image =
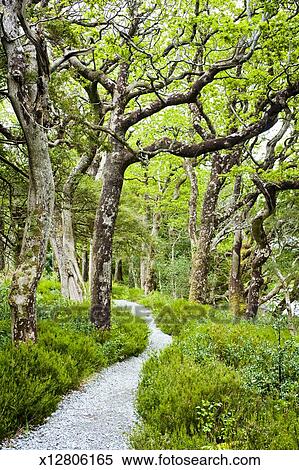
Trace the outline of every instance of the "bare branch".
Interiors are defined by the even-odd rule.
[[[99,82],[108,92],[112,94],[114,90],[115,86],[115,82],[100,70],[94,70],[90,69],[75,57],[71,57],[69,60],[70,64],[76,69],[81,76],[92,82]]]
[[[299,82],[296,83],[279,92],[272,98],[271,102],[265,101],[265,107],[268,106],[261,119],[247,127],[224,137],[212,138],[199,143],[187,144],[165,137],[155,142],[149,146],[143,149],[143,153],[147,154],[149,159],[160,153],[166,152],[186,158],[193,158],[208,153],[226,149],[230,149],[239,144],[244,142],[270,129],[277,121],[279,113],[286,107],[287,100],[299,94]]]
[[[94,48],[87,48],[85,49],[77,50],[73,50],[66,52],[66,54],[62,57],[56,60],[51,66],[51,73],[55,72],[61,65],[68,61],[73,57],[77,57],[76,56],[88,54],[90,52],[94,50]]]
[[[213,64],[207,71],[202,73],[199,79],[195,81],[189,90],[185,92],[172,93],[161,100],[155,101],[144,107],[145,108],[138,109],[127,114],[123,117],[123,126],[126,130],[131,126],[167,107],[176,105],[194,103],[196,100],[201,90],[207,85],[212,82],[218,73],[235,67],[247,61],[252,55],[255,49],[260,33],[256,31],[250,41],[243,40],[238,43],[234,51],[233,56],[229,59],[219,61]],[[249,45],[250,47],[247,53],[246,51]]]

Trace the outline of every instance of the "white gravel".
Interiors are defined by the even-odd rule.
[[[144,362],[153,351],[162,349],[171,343],[171,338],[156,327],[150,311],[138,304],[122,300],[114,301],[118,307],[130,308],[134,315],[144,317],[149,325],[150,331],[149,346],[140,356],[130,358],[122,362],[113,365],[95,375],[79,390],[71,392],[61,402],[58,408],[48,419],[46,423],[23,435],[13,440],[3,448],[24,449],[129,449],[128,436],[137,418],[134,408],[135,395],[138,385],[140,372]]]

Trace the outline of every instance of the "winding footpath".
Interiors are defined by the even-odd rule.
[[[143,353],[137,357],[132,357],[122,362],[117,363],[107,368],[95,375],[79,390],[71,392],[63,399],[58,408],[48,419],[46,423],[36,428],[28,433],[10,441],[9,448],[20,449],[129,449],[128,435],[137,419],[134,407],[134,402],[142,365],[152,352],[162,349],[171,343],[171,337],[165,334],[156,326],[150,311],[139,304],[122,300],[114,301],[116,307],[129,308],[134,315],[142,317],[147,321],[150,329],[149,345]]]

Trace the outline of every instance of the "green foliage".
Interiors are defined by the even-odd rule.
[[[207,319],[215,316],[216,310],[209,306],[190,302],[183,298],[173,299],[172,297],[156,291],[146,296],[139,297],[137,300],[144,305],[148,307],[153,311],[157,324],[165,333],[170,334],[177,335],[188,321],[194,320],[201,321],[206,321]]]
[[[144,321],[137,317],[132,316],[128,311],[121,309],[113,311],[118,313],[117,314],[113,313],[112,318],[112,328],[103,346],[104,353],[110,363],[121,360],[133,355],[137,356],[139,354],[144,350],[147,344],[148,329]]]
[[[189,282],[191,263],[190,257],[185,254],[189,252],[189,245],[181,250],[182,254],[178,254],[172,262],[167,257],[167,253],[169,257],[169,246],[164,247],[164,258],[161,248],[159,257],[157,261],[157,270],[159,273],[159,282],[161,286],[161,291],[169,295],[174,295],[177,297],[188,297],[189,291]]]
[[[10,312],[8,302],[9,284],[5,282],[6,283],[0,283],[0,320],[6,319],[9,318]]]
[[[152,310],[157,324],[165,333],[173,335],[178,335],[188,322],[193,320],[199,322],[206,322],[210,320],[220,323],[226,323],[231,321],[232,317],[229,311],[216,309],[209,305],[203,305],[180,298],[175,299],[168,295],[159,291],[155,291],[146,296],[141,289],[131,288],[124,285],[113,284],[112,293],[114,299],[124,299],[138,302]]]
[[[11,342],[10,325],[10,321],[8,320],[0,320],[0,350],[10,343]]]
[[[197,449],[297,449],[299,416],[298,397],[298,344],[285,330],[281,336],[281,350],[278,341],[277,332],[269,326],[263,326],[243,324],[215,324],[210,321],[204,324],[194,321],[188,323],[175,340],[173,345],[159,355],[154,356],[145,364],[138,392],[137,405],[142,421],[132,434],[131,441],[134,448],[149,449]],[[279,359],[281,360],[282,380],[280,384],[278,372]],[[268,380],[266,387],[263,378]]]
[[[137,355],[145,349],[147,343],[148,329],[144,321],[131,315],[128,311],[113,309],[113,325],[110,332],[104,333],[97,332],[89,322],[88,304],[70,304],[59,308],[57,290],[58,284],[52,281],[43,280],[39,289],[43,317],[38,323],[38,344],[27,344],[21,345],[17,348],[11,345],[10,320],[0,320],[0,368],[1,372],[0,381],[0,441],[11,436],[19,429],[41,423],[48,415],[54,411],[62,396],[70,390],[78,387],[82,381],[93,373],[108,365],[133,355]],[[51,310],[47,309],[51,303],[51,298],[57,302]]]
[[[144,297],[142,289],[136,288],[129,288],[128,286],[115,283],[114,282],[112,289],[112,298],[115,299],[125,299],[130,301],[134,301]]]

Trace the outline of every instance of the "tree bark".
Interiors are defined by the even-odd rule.
[[[82,257],[82,278],[84,282],[88,282],[89,278],[89,254],[87,249],[86,248],[83,250]]]
[[[155,244],[160,228],[161,215],[160,212],[157,212],[152,214],[152,226],[151,235],[152,239],[148,246],[146,264],[144,286],[144,291],[145,295],[147,295],[154,291],[157,287],[156,269],[155,268],[156,262],[155,258],[156,252]]]
[[[37,285],[41,277],[45,262],[47,245],[50,231],[51,219],[54,203],[54,185],[52,175],[51,163],[48,157],[48,145],[45,136],[41,134],[40,129],[35,129],[32,139],[28,140],[28,146],[31,163],[30,174],[30,182],[26,225],[20,254],[17,267],[14,273],[9,298],[13,321],[13,338],[15,342],[31,340],[35,341],[37,336],[36,327],[36,291]]]
[[[63,270],[62,263],[63,257],[62,228],[61,211],[54,207],[54,212],[52,218],[52,227],[50,237],[50,242],[55,262],[57,263],[57,267],[60,283],[61,279]]]
[[[12,228],[14,244],[14,248],[13,252],[16,266],[21,252],[23,236],[24,236],[24,231],[26,223],[27,212],[27,208],[23,206],[13,204],[11,210]]]
[[[239,160],[240,156],[240,151],[238,149],[230,154],[221,154],[215,153],[212,160],[212,165],[211,174],[204,197],[201,215],[200,227],[196,245],[192,260],[192,267],[191,271],[189,299],[200,303],[209,303],[208,280],[208,275],[211,250],[211,244],[217,221],[216,214],[217,205],[220,192],[225,180],[225,176]]]
[[[146,270],[147,270],[147,259],[144,254],[146,250],[146,246],[147,245],[143,244],[142,251],[143,254],[140,260],[140,288],[143,290],[145,290]]]
[[[93,276],[93,238],[90,239],[89,248],[89,279],[91,284],[90,285],[90,294],[91,292],[91,287]]]
[[[222,181],[220,177],[223,169],[221,155],[220,157],[217,153],[213,158],[211,174],[204,197],[201,215],[201,219],[199,233],[194,253],[192,259],[192,268],[191,273],[189,299],[192,301],[196,301],[202,303],[208,303],[208,274],[212,236],[215,228],[216,210],[219,195],[222,185]]]
[[[238,225],[242,223],[246,216],[244,210],[241,216],[237,217],[236,224],[237,226],[234,232],[234,238],[232,250],[231,268],[230,272],[229,285],[229,300],[230,308],[236,320],[237,320],[243,315],[242,309],[242,305],[244,302],[242,278],[241,277],[241,253],[243,241],[243,237],[242,230]],[[237,203],[241,195],[242,177],[237,175],[235,182],[234,189],[234,204],[238,204]]]
[[[263,284],[263,277],[262,270],[265,263],[268,259],[271,253],[271,251],[263,225],[265,220],[272,215],[275,210],[276,204],[276,188],[270,188],[266,191],[264,187],[261,187],[261,190],[264,195],[266,201],[266,205],[264,209],[256,215],[252,222],[252,235],[257,245],[253,255],[252,266],[252,276],[248,292],[246,315],[245,313],[246,319],[255,319],[258,312],[260,291]],[[257,181],[255,181],[256,185]]]
[[[29,188],[26,224],[23,237],[21,250],[16,269],[13,276],[9,298],[12,316],[12,334],[14,342],[36,341],[37,337],[36,300],[36,288],[42,274],[44,266],[54,204],[54,182],[48,148],[47,128],[48,124],[48,94],[49,66],[47,53],[43,38],[29,28],[24,17],[25,2],[14,0],[7,2],[2,1],[1,30],[2,43],[7,57],[8,76],[7,80],[8,88],[8,95],[24,134],[28,150],[29,164]],[[26,43],[20,39],[25,32]],[[20,29],[21,22],[23,31]]]
[[[237,228],[235,231],[232,252],[232,256],[230,276],[229,285],[229,300],[230,308],[236,320],[242,316],[242,311],[241,306],[243,302],[243,289],[241,277],[241,260],[242,238],[242,230]]]
[[[63,244],[63,255],[61,283],[62,293],[65,297],[71,300],[80,302],[83,300],[83,296],[85,289],[77,258],[75,240],[73,226],[73,217],[72,206],[74,193],[82,177],[88,169],[97,153],[97,148],[93,147],[87,155],[83,155],[75,168],[71,172],[64,185],[63,190],[62,224]]]
[[[148,295],[156,289],[157,285],[156,275],[155,268],[155,250],[153,245],[152,242],[148,248],[148,252],[146,262],[146,275],[144,285],[144,291],[145,295]]]
[[[132,287],[137,288],[139,287],[138,278],[138,273],[135,267],[134,259],[132,255],[129,259],[129,263],[128,267],[129,273],[129,286]]]
[[[188,159],[185,159],[184,163],[184,167],[188,180],[189,178],[190,186],[189,209],[189,216],[188,231],[190,239],[191,247],[191,253],[193,254],[196,248],[197,242],[197,213],[198,191],[198,185],[197,176],[192,164],[192,160]]]
[[[5,267],[5,245],[4,240],[2,234],[4,234],[4,220],[2,211],[0,208],[0,271],[4,271]]]
[[[123,282],[123,270],[122,259],[118,259],[115,261],[115,265],[114,280],[116,282]]]
[[[71,205],[69,201],[65,201],[62,211],[62,219],[63,237],[62,241],[63,251],[62,258],[61,289],[62,295],[73,301],[83,302],[84,285],[77,259],[73,227],[73,218]]]
[[[110,328],[110,312],[112,281],[112,242],[121,192],[123,184],[124,172],[126,168],[126,161],[122,154],[115,151],[110,154],[107,158],[103,169],[102,180],[102,188],[94,225],[93,250],[93,257],[92,261],[93,267],[93,272],[91,290],[91,320],[95,327],[99,329],[105,330]]]

